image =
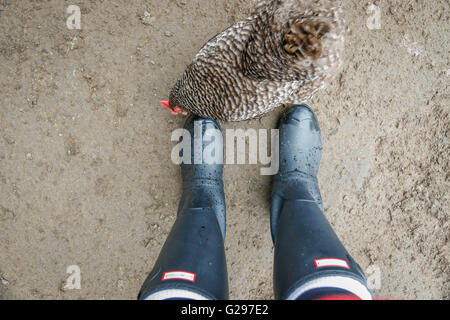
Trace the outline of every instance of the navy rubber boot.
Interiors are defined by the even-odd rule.
[[[295,105],[284,114],[279,123],[280,135],[280,169],[274,180],[272,195],[271,220],[271,233],[275,245],[274,268],[274,291],[276,299],[315,299],[339,295],[345,295],[363,299],[371,299],[371,293],[366,284],[366,280],[361,269],[348,253],[342,244],[324,215],[322,200],[318,184],[317,177],[322,156],[322,140],[318,121],[313,111],[307,105]]]
[[[183,191],[179,207],[177,219],[169,235],[154,267],[144,284],[137,298],[151,300],[186,299],[199,300],[203,299],[220,300],[228,299],[228,284],[224,245],[226,220],[225,201],[222,178],[223,164],[223,137],[219,123],[213,120],[191,116],[186,120],[185,129],[189,134],[184,136],[185,147],[190,144],[190,148],[182,148],[180,156],[189,161],[180,165],[183,184]]]

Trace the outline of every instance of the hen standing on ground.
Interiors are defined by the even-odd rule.
[[[245,20],[237,23],[205,44],[173,88],[168,101],[165,106],[177,111],[183,109],[199,116],[228,121],[241,121],[258,117],[283,104],[306,102],[317,90],[322,88],[338,74],[343,60],[345,25],[339,0],[274,0],[261,2],[255,13]]]

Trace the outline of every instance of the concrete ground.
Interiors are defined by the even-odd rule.
[[[233,23],[247,16],[256,1],[231,0],[227,1],[196,0],[26,1],[0,0],[0,299],[134,299],[156,258],[174,221],[181,189],[179,168],[170,161],[172,131],[182,126],[185,118],[173,117],[159,106],[159,100],[167,98],[170,88],[204,42]],[[368,3],[356,0],[343,0],[349,27],[346,47],[346,62],[342,75],[326,90],[321,92],[309,103],[316,112],[322,128],[325,150],[319,178],[327,217],[350,252],[366,272],[378,296],[405,299],[449,299],[449,76],[450,5],[447,0],[387,0],[374,2],[381,10],[381,29],[372,28],[376,11],[367,12]],[[270,177],[260,175],[258,165],[227,165],[224,172],[228,215],[226,248],[230,283],[230,297],[234,299],[272,299],[273,247],[269,233]],[[224,128],[274,129],[282,108],[259,120],[224,125]],[[81,7],[81,30],[69,30],[66,25],[67,7],[72,4]],[[81,289],[73,290],[64,284],[68,278],[67,267],[77,265],[81,272]]]

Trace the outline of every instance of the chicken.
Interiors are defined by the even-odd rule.
[[[163,101],[162,105],[168,108],[175,114],[186,111],[199,116],[226,121],[242,121],[258,117],[282,105],[306,102],[318,90],[325,87],[340,71],[343,61],[345,25],[340,1],[332,0],[267,0],[260,3],[254,13],[247,19],[237,23],[207,42],[199,52],[172,89],[169,101]]]

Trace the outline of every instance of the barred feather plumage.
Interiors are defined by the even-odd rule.
[[[227,121],[242,121],[260,116],[279,106],[286,104],[306,102],[316,91],[324,87],[338,74],[343,62],[345,24],[339,0],[266,0],[261,3],[250,17],[237,23],[215,37],[204,45],[172,90],[169,101],[171,106],[176,106],[200,116]]]

